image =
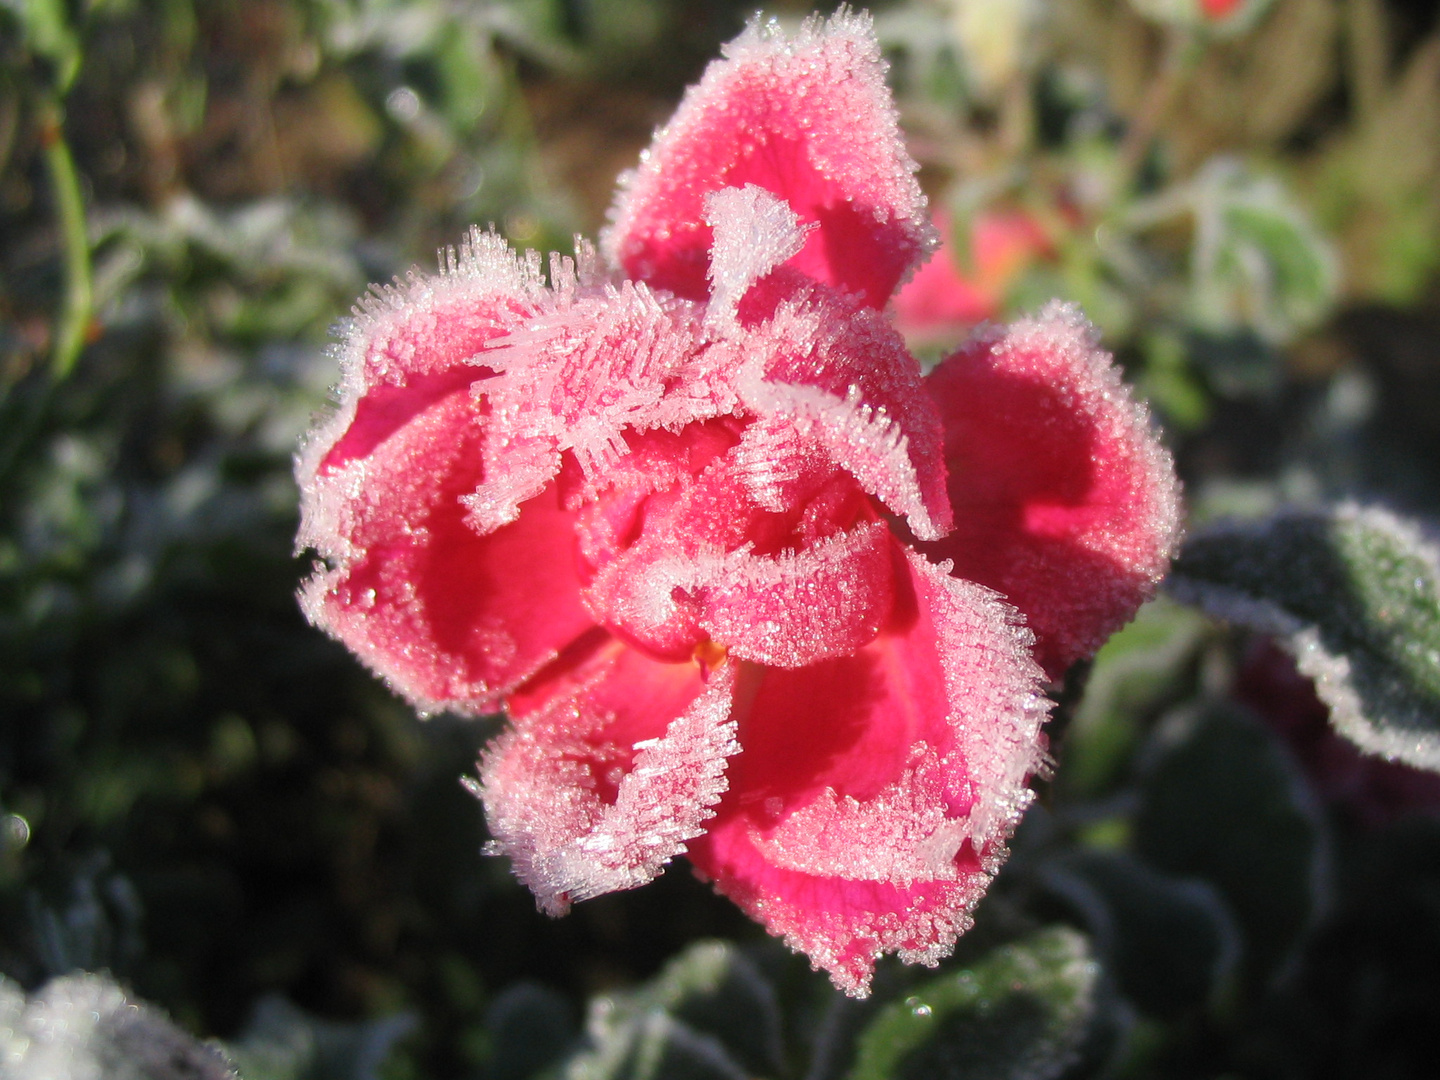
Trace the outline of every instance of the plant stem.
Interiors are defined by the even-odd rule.
[[[1389,42],[1386,10],[1380,0],[1347,0],[1345,13],[1346,21],[1346,71],[1356,119],[1362,125],[1375,116],[1386,92]]]
[[[47,96],[41,99],[39,111],[42,144],[56,202],[66,270],[65,295],[54,337],[52,357],[52,375],[56,381],[63,381],[71,372],[88,335],[93,312],[92,272],[84,204],[79,177],[72,154],[64,136],[62,114],[59,104]]]
[[[1193,32],[1180,28],[1171,28],[1166,39],[1164,56],[1148,87],[1138,112],[1126,133],[1118,154],[1117,167],[1117,187],[1127,188],[1131,186],[1154,137],[1176,95],[1188,78],[1203,49]]]

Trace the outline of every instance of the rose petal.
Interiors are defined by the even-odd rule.
[[[302,604],[311,621],[342,641],[397,690],[425,710],[447,707],[476,711],[494,708],[497,700],[594,623],[580,604],[574,552],[573,515],[564,509],[554,487],[521,506],[516,521],[483,536],[468,524],[462,498],[480,483],[485,420],[481,404],[462,388],[435,402],[375,447],[369,455],[313,482],[303,539],[332,562],[303,585]]]
[[[951,510],[946,492],[941,422],[914,360],[893,328],[880,316],[823,287],[797,286],[794,279],[776,275],[749,292],[742,317],[750,331],[738,344],[749,359],[738,388],[742,404],[765,421],[785,428],[794,440],[818,442],[836,464],[854,476],[864,489],[907,520],[917,536],[936,539],[951,526]]]
[[[738,445],[724,423],[688,426],[696,439],[655,434],[630,442],[643,457],[665,445],[677,451],[705,446],[721,452],[697,473],[675,472],[673,484],[651,494],[633,477],[634,491],[609,490],[581,510],[582,549],[593,569],[583,599],[597,621],[658,656],[681,660],[707,639],[733,649],[738,657],[792,667],[849,651],[872,639],[890,608],[888,530],[852,479],[827,462],[811,476],[793,476],[785,487],[792,499],[775,511],[752,498],[753,447],[746,427]]]
[[[790,41],[773,25],[752,24],[689,91],[668,126],[660,131],[638,170],[626,176],[601,245],[608,259],[629,276],[695,300],[706,299],[712,232],[705,220],[705,196],[723,188],[755,184],[787,202],[802,223],[818,225],[789,264],[817,280],[854,294],[871,307],[884,307],[901,278],[936,242],[884,81],[885,66],[868,15],[840,13],[825,21],[809,19]]]
[[[706,323],[731,334],[736,328],[738,307],[744,295],[755,282],[801,251],[807,233],[815,227],[802,228],[794,211],[783,201],[764,189],[748,183],[742,188],[728,187],[706,194],[704,202],[706,223],[712,227],[714,240],[710,256],[711,299],[707,308]]]
[[[1178,493],[1171,458],[1149,426],[1146,408],[1132,400],[1109,356],[1096,346],[1094,333],[1075,307],[1052,303],[1038,317],[980,336],[940,365],[926,381],[945,423],[945,454],[956,529],[944,539],[921,547],[932,559],[953,559],[955,574],[998,590],[1022,611],[1037,637],[1037,656],[1051,677],[1058,677],[1072,661],[1092,653],[1150,597],[1167,568],[1178,535]]]
[[[874,522],[823,539],[805,548],[771,557],[739,552],[708,562],[696,560],[692,582],[678,586],[693,593],[700,627],[737,658],[778,667],[795,668],[848,654],[874,639],[892,606],[889,529],[883,522]]]
[[[755,849],[750,835],[737,829],[716,834],[712,828],[705,838],[691,843],[690,861],[704,860],[700,876],[714,879],[715,887],[792,948],[807,955],[815,969],[827,971],[836,987],[852,997],[867,997],[876,961],[883,955],[898,954],[904,962],[934,966],[952,952],[956,939],[973,925],[971,913],[993,879],[967,846],[956,861],[953,878],[913,882],[903,887],[884,881],[823,877],[778,868]],[[709,867],[724,866],[723,876],[716,876]]]
[[[731,766],[731,787],[705,837],[691,843],[690,860],[725,895],[832,974],[839,987],[863,995],[875,960],[887,951],[930,965],[948,953],[1004,854],[1004,842],[1030,798],[1024,782],[1041,760],[1040,728],[1048,704],[1039,691],[1041,673],[1028,654],[1029,634],[1012,623],[1013,612],[986,589],[954,578],[909,551],[897,556],[896,614],[880,637],[854,654],[797,670],[750,669],[736,697],[750,704],[738,716],[744,754]]]
[[[457,252],[448,248],[439,276],[410,272],[405,282],[376,287],[353,308],[353,318],[337,351],[342,371],[339,409],[307,438],[297,462],[297,473],[303,489],[311,476],[342,467],[347,461],[364,456],[405,421],[449,392],[488,374],[476,361],[488,343],[535,314],[547,302],[536,257],[521,261],[500,236],[473,228]]]
[[[730,713],[734,665],[727,662],[707,671],[694,662],[676,664],[653,661],[612,639],[581,666],[550,686],[551,696],[497,739],[482,757],[477,793],[483,798],[495,851],[511,857],[516,875],[532,889],[542,910],[563,915],[571,902],[646,883],[699,833],[725,789],[727,758],[739,750]]]
[[[520,476],[519,457],[486,448],[491,429],[482,400],[470,388],[495,381],[494,367],[483,362],[486,347],[550,305],[534,256],[522,261],[498,235],[473,230],[459,251],[447,251],[439,276],[411,274],[407,282],[376,289],[360,306],[339,351],[343,372],[339,408],[306,442],[297,460],[302,519],[296,546],[313,548],[327,563],[302,588],[302,604],[313,622],[338,638],[422,709],[449,707],[477,710],[494,707],[498,696],[545,662],[592,623],[579,603],[563,516],[554,495],[532,501],[524,523],[483,538],[466,526],[463,500],[489,475]],[[536,571],[540,585],[521,589],[513,572],[497,572],[497,564]],[[510,521],[543,484],[519,493],[511,481]]]
[[[695,359],[704,351],[701,315],[694,304],[654,293],[646,285],[627,282],[595,294],[582,296],[540,314],[491,347],[484,358],[502,373],[484,387],[507,432],[519,438],[549,440],[560,450],[571,450],[587,475],[601,471],[625,452],[623,434],[627,429],[644,430],[702,419],[729,411],[734,402],[722,374]]]

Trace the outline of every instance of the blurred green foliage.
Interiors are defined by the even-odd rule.
[[[559,923],[543,919],[500,861],[484,859],[480,809],[457,783],[495,727],[443,716],[423,723],[297,613],[291,452],[336,378],[327,332],[364,287],[430,258],[472,222],[492,222],[519,246],[562,248],[601,225],[614,180],[752,7],[737,0],[0,0],[0,972],[34,994],[52,976],[107,969],[195,1035],[225,1039],[245,1077],[778,1076],[1424,1077],[1440,1057],[1439,801],[1424,774],[1376,771],[1341,743],[1297,742],[1309,690],[1246,637],[1169,600],[1152,605],[1064,687],[1050,732],[1056,765],[973,929],[939,973],[882,965],[873,1003],[846,1001],[678,865],[647,889],[588,902]],[[911,0],[875,6],[920,177],[961,241],[983,213],[1022,211],[1050,238],[1003,283],[1000,316],[1058,295],[1081,301],[1169,428],[1197,521],[1299,502],[1380,501],[1423,522],[1440,511],[1440,32],[1430,6],[1397,0],[1282,0],[1250,4],[1218,30],[1195,5],[1088,0]]]

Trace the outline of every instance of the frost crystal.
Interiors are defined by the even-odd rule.
[[[847,13],[808,21],[793,39],[755,23],[706,73],[622,188],[602,245],[609,277],[582,244],[574,262],[554,257],[547,289],[536,257],[515,257],[495,235],[475,233],[433,279],[417,275],[364,301],[341,349],[341,406],[309,439],[296,466],[303,493],[301,543],[322,560],[301,594],[306,612],[422,709],[507,710],[512,726],[483,754],[477,783],[494,841],[546,910],[650,880],[677,854],[851,993],[863,994],[880,955],[932,965],[949,953],[1000,863],[1043,753],[1044,683],[1130,617],[1165,569],[1177,524],[1172,465],[1076,310],[1060,307],[977,340],[926,379],[882,310],[936,240],[899,133],[869,17]]]
[[[52,980],[27,1001],[20,989],[0,975],[0,1080],[237,1080],[221,1052],[186,1035],[153,1007],[127,998],[125,991],[103,976],[78,974]]]

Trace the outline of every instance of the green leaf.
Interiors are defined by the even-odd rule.
[[[414,1028],[417,1018],[406,1013],[371,1021],[350,1024],[319,1020],[279,996],[262,998],[245,1033],[238,1042],[227,1048],[244,1080],[376,1080],[395,1043]]]
[[[1145,1012],[1163,1019],[1206,1004],[1224,987],[1237,959],[1239,941],[1233,917],[1214,886],[1199,879],[1181,879],[1157,872],[1127,854],[1079,850],[1045,866],[1041,876],[1048,888],[1071,904],[1082,917],[1126,996]]]
[[[1270,342],[1285,342],[1326,315],[1339,287],[1336,257],[1300,207],[1276,178],[1249,174],[1233,160],[1217,160],[1204,168],[1190,189],[1196,232],[1192,255],[1192,308],[1200,329],[1221,332],[1248,327]]]
[[[1191,366],[1185,341],[1176,333],[1154,330],[1143,338],[1141,345],[1145,358],[1145,366],[1139,380],[1139,387],[1144,396],[1161,414],[1167,426],[1186,431],[1193,431],[1205,425],[1210,415],[1210,403],[1203,387],[1197,380]]]
[[[1334,726],[1363,750],[1417,767],[1440,771],[1440,554],[1413,525],[1383,511],[1344,505],[1331,509],[1284,512],[1260,523],[1224,525],[1197,535],[1186,544],[1167,587],[1176,598],[1199,605],[1218,617],[1277,636],[1293,655],[1300,670],[1315,681],[1317,693],[1329,705]]]
[[[486,1025],[494,1042],[486,1073],[488,1080],[522,1080],[535,1075],[565,1054],[575,1037],[570,1007],[564,998],[555,992],[528,980],[511,987],[495,1000],[486,1013]]]
[[[1133,205],[1124,213],[1123,228],[1140,231],[1188,217],[1193,221],[1187,315],[1191,330],[1220,340],[1247,331],[1271,345],[1282,344],[1326,316],[1339,291],[1338,261],[1332,249],[1286,186],[1277,177],[1258,174],[1236,158],[1216,158],[1207,163],[1192,180]]]
[[[1145,861],[1168,874],[1206,879],[1218,889],[1237,916],[1246,949],[1245,969],[1253,981],[1262,982],[1282,968],[1312,923],[1320,905],[1327,864],[1323,832],[1315,805],[1297,770],[1274,736],[1248,713],[1217,703],[1171,713],[1157,731],[1152,762],[1144,778],[1134,834],[1135,848]]]
[[[594,1051],[574,1058],[563,1075],[569,1080],[748,1080],[748,1073],[737,1064],[718,1040],[700,1033],[662,1011],[649,1011],[630,1016],[622,1025],[604,1027]]]
[[[912,995],[883,1009],[860,1036],[858,1057],[849,1080],[1039,1080],[1060,1075],[1079,1054],[1094,1015],[1098,971],[1085,937],[1072,929],[1054,926],[1016,944],[997,949],[972,968],[951,973],[918,986]]]
[[[1206,634],[1206,620],[1188,607],[1160,598],[1141,607],[1135,619],[1110,638],[1096,656],[1079,706],[1059,750],[1061,764],[1056,781],[1070,797],[1093,798],[1103,794],[1120,779],[1140,738],[1142,720],[1175,702],[1185,669],[1194,663],[1195,655]]]
[[[773,987],[744,955],[727,942],[701,942],[686,950],[637,993],[601,998],[592,1003],[588,1026],[594,1049],[573,1059],[563,1074],[571,1080],[676,1080],[711,1077],[731,1079],[782,1072],[783,1060],[778,1005]]]
[[[81,51],[77,37],[71,25],[64,0],[5,0],[4,7],[9,9],[21,25],[26,46],[33,53],[49,61],[55,67],[55,89],[62,97],[69,88],[79,70],[81,59]]]

